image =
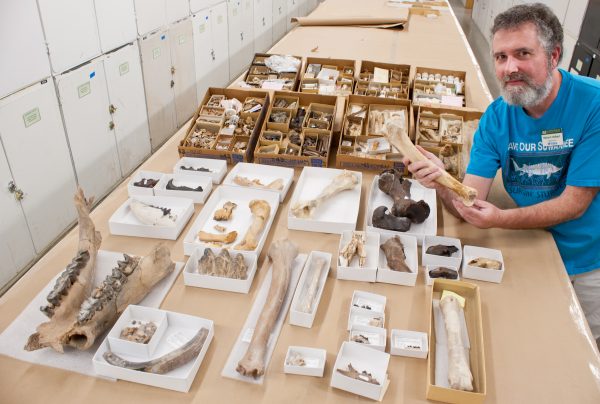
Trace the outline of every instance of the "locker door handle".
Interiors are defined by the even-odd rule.
[[[213,61],[216,60],[214,48],[213,50],[212,48],[211,52],[211,56]]]
[[[24,192],[20,189],[19,189],[12,179],[8,184],[8,188],[9,192],[14,194],[15,200],[20,201],[24,199]]]
[[[117,109],[112,103],[109,107],[109,112],[110,114],[114,114],[117,110]]]
[[[175,84],[176,83],[172,80],[171,79],[170,86],[172,88],[173,88]]]
[[[176,69],[175,68],[173,65],[171,68],[171,74],[175,74]]]
[[[244,39],[243,32],[241,32],[240,35],[242,42]]]
[[[279,11],[280,16],[282,12],[282,9],[280,5],[278,9]]]
[[[265,18],[263,16],[262,18],[262,25],[265,26],[266,26]]]
[[[110,130],[114,130],[115,126],[114,122],[112,121],[110,121],[109,124],[109,128]]]

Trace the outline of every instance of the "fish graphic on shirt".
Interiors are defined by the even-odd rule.
[[[534,175],[539,176],[544,176],[548,179],[555,173],[560,171],[564,167],[558,167],[546,162],[531,165],[523,164],[520,168],[514,159],[511,159],[513,163],[515,171],[519,172],[520,176],[526,174],[530,177]]]

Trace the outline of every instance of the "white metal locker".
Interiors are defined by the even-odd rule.
[[[97,56],[101,53],[93,0],[38,0],[39,8],[49,52],[52,69],[54,73],[60,73],[79,65]]]
[[[214,63],[215,55],[212,32],[212,27],[213,23],[212,14],[210,9],[205,9],[192,16],[192,22],[194,49],[197,98],[200,102],[203,98],[207,88],[212,85],[211,80],[212,73],[215,67]]]
[[[286,20],[287,18],[287,0],[273,0],[272,16],[273,20],[272,35],[273,33],[273,43],[275,43],[281,39],[285,34],[287,30]]]
[[[172,25],[169,30],[169,34],[172,72],[173,76],[177,127],[181,127],[194,113],[197,107],[196,84],[193,35],[191,18],[188,18]]]
[[[171,61],[168,36],[166,31],[158,31],[143,37],[139,41],[141,58],[149,125],[152,150],[156,150],[161,145],[176,131],[176,122],[173,87],[174,83],[171,72]]]
[[[58,102],[53,82],[45,80],[10,96],[0,101],[0,134],[16,185],[24,192],[21,204],[29,227],[36,251],[40,252],[76,219],[72,198],[76,188],[75,177],[59,109]]]
[[[135,18],[135,12],[133,0],[94,0],[100,40],[101,50],[105,53],[135,40],[137,36],[137,30]]]
[[[273,35],[272,31],[273,19],[273,15],[272,11],[273,5],[273,0],[254,0],[254,48],[256,53],[262,53],[269,49],[273,42]]]
[[[50,67],[39,14],[35,0],[22,0],[18,1],[0,1],[0,38],[4,38],[0,42],[0,53],[2,60],[0,64],[0,98],[27,86],[46,77],[50,77]]]
[[[295,25],[295,23],[291,23],[291,18],[295,17],[299,17],[299,1],[301,0],[287,0],[287,8],[286,27],[286,31],[290,31]]]
[[[190,11],[189,0],[166,0],[166,14],[167,24],[173,22],[178,21],[190,15]]]
[[[192,14],[194,14],[202,10],[208,9],[209,8],[225,0],[190,0],[189,3],[190,10]]]
[[[151,148],[145,97],[138,44],[135,42],[105,56],[104,63],[111,113],[117,145],[122,176],[126,176],[130,173],[150,154]]]
[[[166,25],[166,0],[134,0],[135,11],[136,17],[138,34],[143,35]]]
[[[109,102],[102,58],[98,58],[72,71],[56,77],[57,86],[67,134],[79,184],[89,196],[95,195],[97,200],[104,196],[121,178],[121,174],[114,133],[111,129],[111,119],[109,111]]]
[[[230,80],[236,79],[251,62],[254,54],[253,41],[253,15],[252,10],[253,0],[228,0],[229,51],[230,71]]]
[[[2,212],[2,219],[0,222],[0,259],[2,263],[0,267],[0,287],[4,286],[22,268],[35,257],[35,251],[28,227],[21,206],[12,193],[8,189],[9,184],[13,181],[1,142],[0,144],[0,183],[2,187],[0,194],[0,209]]]
[[[301,17],[305,16],[307,13],[307,7],[306,0],[296,0],[297,5],[298,9],[298,15]]]
[[[242,19],[243,26],[242,51],[244,55],[243,66],[245,70],[251,63],[255,52],[254,49],[254,18],[253,14],[254,4],[254,0],[241,0],[243,8]]]
[[[211,53],[213,64],[210,86],[226,87],[230,80],[230,68],[229,51],[228,30],[227,5],[224,1],[210,8],[211,16],[211,31],[213,47]]]

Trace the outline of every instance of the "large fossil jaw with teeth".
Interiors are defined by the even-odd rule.
[[[164,226],[171,227],[175,226],[177,215],[172,214],[171,209],[168,208],[158,207],[144,203],[134,199],[132,199],[129,206],[133,214],[142,224],[156,226]]]

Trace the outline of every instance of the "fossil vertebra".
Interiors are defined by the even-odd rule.
[[[353,189],[359,182],[357,175],[349,171],[344,170],[342,173],[333,178],[330,184],[325,188],[321,192],[316,198],[306,201],[299,201],[292,207],[291,212],[295,217],[304,218],[310,218],[321,203],[343,191]]]
[[[211,249],[207,248],[198,262],[198,271],[200,274],[237,279],[246,279],[248,269],[241,254],[236,254],[233,258],[225,248],[216,257]]]
[[[253,200],[248,204],[252,213],[252,221],[242,241],[233,248],[236,250],[246,250],[250,251],[256,249],[260,235],[265,226],[270,214],[271,208],[268,202],[264,200]]]
[[[378,182],[379,189],[393,198],[394,202],[391,211],[392,215],[399,217],[408,217],[414,223],[422,223],[430,215],[430,206],[423,200],[417,202],[411,199],[411,182],[404,179],[401,172],[395,169],[390,169],[381,173]]]
[[[386,241],[386,242],[379,247],[383,250],[387,260],[388,265],[392,270],[396,271],[407,272],[412,272],[406,263],[406,257],[403,244],[399,236],[394,236]]]
[[[130,202],[129,206],[134,216],[142,223],[146,225],[159,226],[166,226],[171,227],[175,225],[177,217],[178,216],[171,213],[171,209],[168,208],[158,207],[141,202],[133,198]]]
[[[295,351],[290,351],[290,354],[286,362],[287,365],[292,366],[306,366],[306,363],[303,357],[299,352]]]

